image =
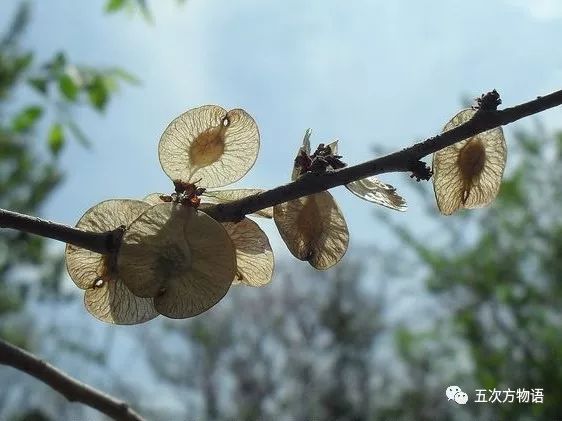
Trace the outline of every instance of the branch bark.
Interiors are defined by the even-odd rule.
[[[337,171],[320,174],[307,173],[295,181],[243,199],[206,208],[205,212],[218,221],[237,221],[247,214],[288,201],[322,191],[370,176],[391,172],[413,172],[416,177],[425,166],[421,159],[439,150],[470,137],[494,128],[512,123],[523,118],[562,105],[562,89],[545,96],[540,96],[533,100],[504,110],[480,109],[469,122],[397,152],[353,166],[347,167]],[[0,227],[11,228],[55,239],[100,253],[110,253],[118,247],[122,230],[103,233],[86,232],[62,225],[9,211],[0,210]]]
[[[72,402],[80,402],[100,411],[110,417],[117,420],[132,421],[144,421],[144,419],[124,402],[116,399],[67,375],[55,367],[31,354],[0,339],[0,363],[6,365],[11,366],[32,376],[45,383],[63,395],[67,399]]]
[[[104,233],[99,233],[83,231],[75,228],[39,218],[22,214],[7,210],[0,209],[0,227],[13,229],[53,239],[78,246],[101,254],[110,253],[117,247],[124,229],[120,228],[113,231]]]

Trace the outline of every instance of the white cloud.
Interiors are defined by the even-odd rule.
[[[525,10],[534,18],[540,20],[553,20],[562,18],[562,2],[559,0],[507,0],[507,3],[514,6],[519,7]]]

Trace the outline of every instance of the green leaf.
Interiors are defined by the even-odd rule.
[[[113,76],[133,85],[140,85],[140,79],[139,79],[134,75],[121,68],[116,68],[111,70],[111,72],[112,76]]]
[[[13,325],[8,324],[0,327],[0,337],[11,344],[24,349],[30,349],[30,338],[28,333],[21,329],[19,329]]]
[[[143,16],[147,22],[152,23],[152,15],[145,0],[137,0],[137,3],[140,9]]]
[[[101,78],[102,78],[102,82],[108,94],[112,92],[117,91],[119,86],[118,81],[113,75],[104,74]]]
[[[102,77],[97,75],[93,80],[91,84],[87,88],[88,94],[90,102],[98,111],[103,111],[109,99],[109,93]]]
[[[17,57],[14,62],[14,66],[16,73],[20,73],[27,69],[32,62],[33,60],[33,53],[28,53]]]
[[[39,106],[29,106],[24,109],[13,118],[12,123],[12,129],[16,132],[20,133],[28,131],[33,128],[36,122],[39,120],[43,113],[43,108]]]
[[[51,151],[56,157],[59,153],[64,145],[65,140],[63,128],[60,123],[56,123],[51,126],[49,131],[48,138],[48,144]]]
[[[59,89],[64,97],[71,101],[75,101],[77,97],[78,93],[78,88],[72,79],[68,74],[63,74],[59,79]]]
[[[16,45],[23,34],[25,30],[29,23],[31,11],[31,7],[29,2],[20,2],[18,6],[14,16],[9,24],[7,32],[3,34],[2,38],[0,40],[0,47],[4,48]]]
[[[125,6],[125,0],[108,0],[106,3],[105,7],[105,11],[108,13],[112,13],[117,11],[121,9]]]
[[[28,79],[28,84],[31,86],[40,93],[44,95],[47,94],[48,82],[47,78],[37,77],[36,78],[32,78]]]
[[[535,156],[539,153],[541,149],[539,141],[536,137],[526,133],[521,132],[517,134],[517,139],[520,143],[525,151],[531,155]]]
[[[8,313],[19,311],[23,305],[21,297],[20,297],[12,291],[8,290],[5,286],[0,289],[1,294],[0,295],[0,315],[4,315]]]
[[[47,70],[53,75],[57,75],[65,69],[63,68],[67,65],[67,60],[65,54],[62,52],[57,52],[51,61],[49,62],[44,66],[43,67]]]

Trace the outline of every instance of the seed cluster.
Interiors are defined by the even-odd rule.
[[[274,207],[274,220],[282,238],[290,251],[296,258],[309,262],[315,269],[326,270],[339,262],[347,251],[349,240],[349,233],[345,219],[333,196],[329,192],[325,191],[280,204]],[[327,145],[320,144],[315,152],[311,154],[310,138],[311,134],[310,128],[305,134],[302,145],[299,149],[296,156],[291,177],[293,181],[297,179],[306,173],[322,173],[328,171],[335,171],[346,166],[341,160],[342,156],[338,155],[338,140],[334,141]],[[404,199],[397,194],[395,188],[381,182],[376,177],[369,177],[345,185],[351,192],[365,200],[393,209],[402,211],[407,209]]]
[[[203,212],[207,206],[235,201],[264,191],[260,189],[218,189],[239,180],[251,169],[258,155],[260,139],[258,128],[251,116],[242,109],[227,110],[215,105],[207,105],[187,111],[173,120],[165,129],[158,146],[160,165],[173,182],[174,190],[171,194],[151,193],[142,200],[118,199],[106,200],[90,208],[77,222],[78,229],[95,232],[107,232],[122,227],[123,234],[119,249],[113,254],[103,255],[68,244],[65,255],[68,273],[77,286],[85,291],[84,300],[86,310],[101,321],[118,324],[134,324],[146,322],[160,314],[175,319],[193,317],[211,308],[223,298],[232,284],[259,287],[269,284],[273,276],[274,257],[268,238],[256,222],[247,216],[236,222],[218,222]],[[495,128],[434,153],[433,166],[435,194],[439,210],[448,216],[459,209],[485,206],[498,194],[506,158],[506,147],[501,128]],[[260,210],[250,217],[273,218],[282,239],[295,257],[308,262],[316,269],[325,270],[339,262],[347,251],[349,240],[348,226],[342,212],[331,194],[323,191]],[[310,141],[311,131],[307,130],[294,162],[291,179],[337,171],[346,166],[338,152],[338,141],[320,145],[311,153]],[[346,184],[346,188],[362,199],[394,210],[405,211],[408,205],[393,187],[372,176]],[[463,109],[443,129],[449,130],[469,120],[476,111]]]
[[[145,322],[160,314],[172,318],[192,317],[206,311],[220,301],[233,283],[261,287],[271,282],[275,259],[267,236],[255,222],[246,217],[236,223],[219,223],[200,210],[213,203],[225,203],[255,194],[263,190],[255,189],[209,190],[225,186],[242,178],[254,164],[259,150],[259,132],[255,121],[244,110],[238,109],[227,111],[215,105],[209,105],[190,110],[173,120],[163,132],[158,149],[161,166],[174,183],[174,192],[170,194],[151,193],[142,200],[114,199],[96,205],[86,212],[77,224],[77,228],[97,232],[111,231],[121,226],[126,227],[117,255],[102,255],[70,245],[66,246],[66,262],[68,271],[75,284],[85,290],[85,306],[90,313],[102,321],[119,324],[132,324]],[[272,217],[272,209],[264,209],[255,216]]]

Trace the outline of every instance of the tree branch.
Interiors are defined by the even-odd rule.
[[[117,248],[123,232],[123,228],[119,228],[113,231],[102,233],[88,232],[39,218],[22,214],[7,210],[0,209],[0,228],[9,228],[53,239],[78,246],[101,254],[110,253]]]
[[[308,173],[293,182],[237,201],[224,204],[219,204],[204,211],[219,221],[230,221],[240,219],[240,217],[277,204],[322,191],[370,176],[392,172],[406,172],[415,171],[417,162],[424,157],[453,144],[496,127],[509,124],[523,118],[562,104],[562,89],[546,96],[504,110],[488,111],[481,110],[469,121],[453,129],[433,137],[402,150],[364,163],[319,175]]]
[[[72,402],[80,402],[93,408],[96,409],[114,419],[118,420],[135,421],[145,421],[142,417],[129,407],[127,403],[120,401],[69,376],[53,366],[30,353],[12,345],[0,339],[0,363],[6,365],[11,366],[32,376],[45,383],[63,395],[67,399]]]
[[[513,107],[502,110],[491,109],[483,106],[471,120],[451,130],[433,137],[402,150],[379,158],[331,172],[320,174],[307,173],[294,182],[239,200],[206,208],[205,212],[218,221],[237,221],[247,214],[288,201],[378,174],[393,172],[411,172],[418,178],[429,179],[429,172],[421,159],[450,145],[499,126],[503,126],[562,104],[562,89],[553,93]],[[122,232],[118,230],[105,233],[95,233],[87,232],[9,211],[0,210],[0,227],[16,229],[66,242],[100,253],[110,253],[118,247]]]

